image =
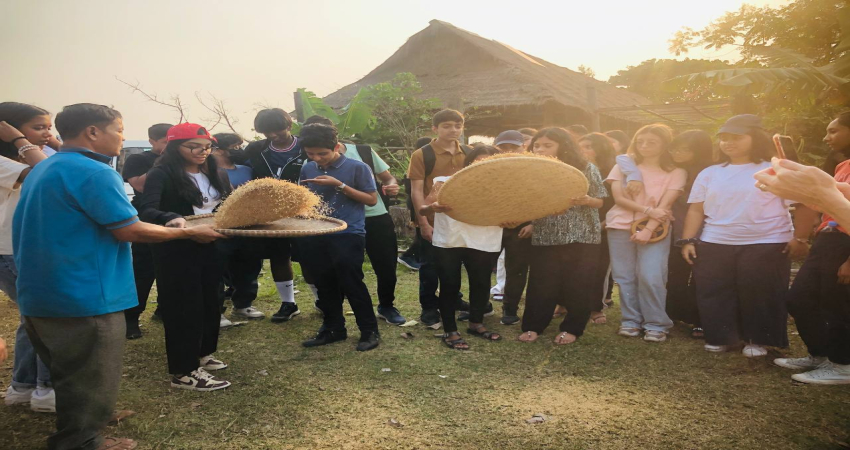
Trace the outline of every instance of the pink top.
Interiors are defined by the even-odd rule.
[[[644,190],[634,201],[641,205],[652,207],[657,207],[659,202],[667,190],[682,191],[687,181],[687,172],[679,167],[668,173],[660,168],[653,168],[642,165],[637,165],[643,178]],[[615,204],[606,215],[606,229],[630,230],[633,222],[648,217],[640,212],[633,212]],[[625,178],[619,167],[615,165],[605,181],[623,181]]]

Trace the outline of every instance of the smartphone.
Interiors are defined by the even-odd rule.
[[[774,134],[773,139],[775,145],[778,158],[783,159],[787,159],[787,154],[796,154],[793,145],[793,140],[788,136],[778,134]]]

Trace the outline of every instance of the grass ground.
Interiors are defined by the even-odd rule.
[[[127,343],[119,407],[138,413],[107,432],[135,439],[146,449],[443,449],[844,449],[850,441],[850,386],[820,387],[791,384],[790,372],[769,363],[778,353],[753,361],[737,353],[711,354],[702,351],[702,342],[689,338],[684,327],[676,327],[667,343],[655,344],[615,336],[620,310],[608,309],[609,324],[588,326],[588,331],[575,345],[555,347],[553,326],[533,345],[515,341],[520,329],[499,325],[496,315],[486,323],[507,337],[496,344],[469,337],[472,349],[466,353],[447,349],[425,327],[397,328],[381,323],[383,342],[378,349],[365,353],[354,352],[357,332],[349,315],[350,340],[321,348],[304,349],[299,344],[320,326],[304,285],[299,281],[301,315],[291,322],[277,325],[265,320],[223,331],[217,355],[231,365],[223,374],[234,385],[226,391],[199,393],[169,389],[162,325],[150,321],[151,305],[143,318],[144,338]],[[0,449],[42,448],[53,426],[53,416],[33,413],[22,407],[0,407]],[[399,268],[398,307],[409,319],[418,318],[417,274]],[[17,322],[17,311],[6,298],[0,301],[0,335],[10,340]],[[270,314],[279,304],[270,278],[263,277],[257,306]],[[0,367],[0,381],[5,388],[11,377],[11,358]],[[804,349],[792,326],[791,355],[804,355]],[[549,418],[538,425],[525,422],[537,413]],[[399,335],[407,330],[415,336],[408,341]],[[368,272],[367,283],[374,289],[374,275]],[[389,425],[392,418],[402,425]]]

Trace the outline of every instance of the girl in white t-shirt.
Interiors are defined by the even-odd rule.
[[[215,244],[183,240],[151,244],[158,292],[158,299],[165,332],[165,346],[172,387],[186,390],[210,391],[229,387],[229,382],[210,375],[208,371],[224,369],[228,365],[212,357],[217,348],[220,319],[219,287],[223,274]],[[211,213],[232,189],[226,174],[217,165],[215,159],[211,157],[213,139],[205,129],[197,124],[185,123],[170,128],[167,134],[168,143],[157,163],[147,174],[144,189],[139,201],[140,218],[145,221],[169,227],[186,228],[185,216]]]
[[[434,230],[432,242],[434,249],[435,264],[440,282],[439,308],[445,332],[442,339],[445,344],[452,349],[465,350],[470,347],[458,332],[455,316],[455,305],[461,286],[461,266],[466,267],[469,282],[470,316],[467,332],[490,341],[501,340],[499,333],[488,331],[482,322],[488,302],[491,276],[501,250],[502,234],[502,227],[472,225],[455,220],[443,213],[451,210],[450,205],[442,205],[436,202],[436,195],[441,187],[451,177],[435,177],[434,187],[426,200],[427,206],[422,207],[419,212],[423,215],[434,213]],[[482,146],[469,151],[465,160],[465,166],[499,152],[495,147]]]
[[[719,130],[721,164],[711,166],[702,171],[694,182],[689,199],[690,206],[686,217],[681,241],[683,258],[694,266],[693,273],[697,288],[697,301],[704,331],[707,351],[720,352],[742,341],[746,344],[742,353],[748,357],[766,356],[765,346],[784,347],[788,346],[785,301],[790,275],[790,257],[803,258],[808,252],[807,240],[812,228],[814,213],[800,204],[795,217],[800,225],[796,234],[789,211],[789,202],[755,187],[753,174],[770,166],[770,159],[775,153],[773,142],[761,127],[761,120],[755,115],[740,115],[730,118]],[[699,240],[695,238],[701,226],[702,230]]]

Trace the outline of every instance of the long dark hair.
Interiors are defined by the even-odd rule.
[[[179,197],[197,207],[201,207],[203,203],[203,196],[195,182],[190,177],[185,171],[186,161],[179,151],[179,147],[189,140],[176,140],[168,142],[162,154],[155,165],[168,174]],[[201,172],[207,176],[212,187],[217,190],[222,200],[231,192],[232,188],[229,182],[224,179],[225,174],[220,171],[214,157],[210,155],[200,167]]]
[[[483,155],[494,155],[500,153],[500,152],[496,147],[484,144],[483,145],[477,146],[467,153],[464,162],[464,167],[468,166],[474,162],[477,158]]]
[[[557,127],[551,127],[542,129],[535,134],[529,144],[529,151],[533,151],[534,145],[539,138],[545,137],[557,143],[558,147],[557,158],[563,162],[572,166],[582,171],[587,167],[587,161],[581,153],[575,140],[567,130]]]
[[[611,130],[604,133],[607,137],[617,140],[620,144],[622,153],[620,154],[625,154],[629,146],[630,140],[628,136],[624,131],[620,130]]]
[[[757,164],[766,161],[770,161],[772,157],[776,155],[776,148],[772,138],[767,132],[759,128],[751,128],[746,134],[752,138],[752,145],[749,156],[751,162]],[[731,159],[719,149],[717,159],[721,164],[726,165],[731,164]]]
[[[0,121],[4,121],[19,130],[25,124],[35,117],[45,115],[49,116],[49,112],[41,108],[27,104],[15,102],[2,102],[0,105]],[[11,143],[0,140],[0,156],[16,160],[19,158],[17,148]]]
[[[711,136],[706,132],[702,130],[688,130],[681,133],[674,138],[671,145],[671,151],[679,147],[686,147],[692,151],[694,155],[693,160],[686,164],[680,165],[676,165],[688,171],[688,181],[687,186],[691,186],[697,175],[707,167],[713,164],[714,156],[714,149]]]
[[[585,140],[589,141],[596,155],[596,164],[603,179],[608,176],[616,163],[616,152],[610,140],[605,134],[594,132],[581,137],[580,141]]]

